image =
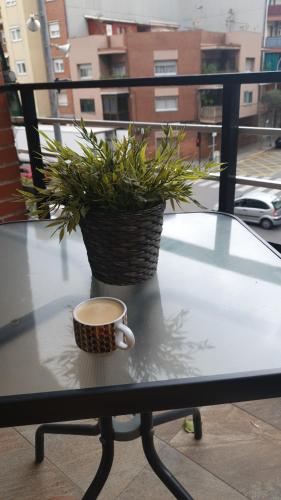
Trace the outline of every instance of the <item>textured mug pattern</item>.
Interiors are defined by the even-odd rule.
[[[116,328],[114,323],[103,325],[96,326],[94,325],[85,325],[79,322],[73,317],[75,340],[78,347],[87,352],[94,353],[108,353],[116,350],[115,333]],[[127,319],[125,315],[122,320],[123,324],[127,324]]]

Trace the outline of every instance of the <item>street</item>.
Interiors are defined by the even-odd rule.
[[[273,179],[281,183],[281,149],[273,149],[267,151],[257,152],[241,159],[238,162],[237,175],[249,177],[255,177],[267,179]],[[203,180],[195,183],[193,190],[194,198],[200,202],[207,210],[216,210],[218,205],[219,181]],[[250,227],[266,240],[276,243],[281,244],[281,225],[268,230],[262,229],[260,226],[252,224]],[[252,191],[279,193],[281,194],[281,190],[275,190],[261,187],[257,188],[247,185],[241,185],[237,184],[235,195],[236,198]],[[181,208],[177,207],[175,212],[186,212],[198,211],[202,210],[193,204],[182,204]],[[170,213],[174,210],[167,204],[166,212]]]

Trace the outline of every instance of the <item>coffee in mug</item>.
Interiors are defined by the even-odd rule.
[[[117,299],[109,297],[96,297],[85,301],[77,305],[73,312],[73,318],[75,338],[77,344],[83,351],[98,353],[106,353],[114,351],[116,348],[127,349],[132,348],[135,342],[133,333],[127,325],[127,309],[125,303]]]

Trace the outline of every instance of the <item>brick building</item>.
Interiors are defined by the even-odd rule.
[[[16,220],[22,220],[26,218],[26,208],[24,202],[15,201],[15,195],[21,187],[20,176],[20,171],[18,157],[14,142],[14,138],[11,124],[10,115],[6,94],[0,93],[0,223]],[[1,65],[0,66],[0,85],[4,84],[4,80]]]
[[[70,70],[69,57],[64,55],[62,51],[53,45],[65,45],[68,41],[68,33],[66,15],[65,4],[64,0],[57,0],[46,2],[46,12],[48,21],[50,38],[52,51],[53,65],[55,77],[59,79],[70,79]],[[74,117],[73,96],[72,90],[62,90],[58,95],[58,108],[60,116],[69,117]]]
[[[260,62],[261,35],[257,33],[239,32],[219,33],[197,30],[185,32],[157,31],[144,32],[127,30],[127,33],[112,35],[98,35],[76,38],[71,40],[72,45],[70,63],[71,76],[73,80],[108,78],[180,75],[207,73],[246,71],[258,71]],[[201,87],[196,86],[128,88],[87,89],[75,90],[74,109],[75,115],[90,119],[126,120],[152,122],[187,122],[220,123],[222,115],[222,87],[213,85]],[[242,124],[256,124],[258,96],[258,85],[248,85],[241,88],[240,116]],[[198,153],[196,146],[197,134],[190,132],[181,152],[195,157]],[[210,134],[202,136],[201,151],[203,156],[207,157],[212,138]],[[160,131],[153,134],[154,147],[161,135]],[[114,22],[111,30],[114,32]]]

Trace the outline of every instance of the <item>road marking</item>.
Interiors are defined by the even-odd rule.
[[[201,187],[206,187],[211,185],[214,184],[214,181],[208,180],[206,181],[198,181],[196,184]],[[215,184],[219,184],[217,183],[215,182]]]
[[[249,191],[253,188],[248,185],[235,185],[237,186],[236,189],[238,191],[242,193],[242,192]]]

